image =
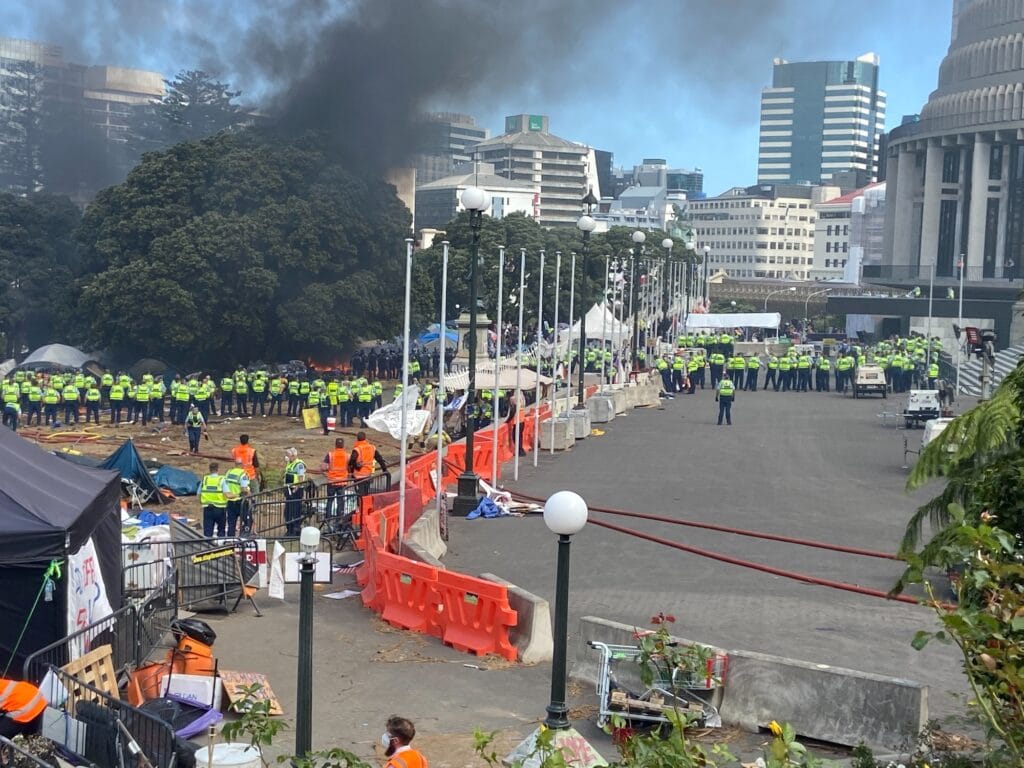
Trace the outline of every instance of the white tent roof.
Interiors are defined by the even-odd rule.
[[[48,344],[36,349],[21,363],[21,367],[31,367],[35,365],[57,365],[69,368],[80,368],[87,362],[95,358],[74,347],[62,344]]]
[[[618,320],[608,308],[605,303],[594,304],[586,314],[586,333],[588,341],[602,339],[602,328],[604,331],[604,338],[614,345],[618,345],[631,336],[631,327],[625,322]],[[580,335],[580,322],[578,321],[573,325],[568,338],[578,339]],[[559,334],[560,341],[564,338],[564,334]]]
[[[503,358],[499,366],[499,388],[508,390],[515,389],[517,377],[515,358]],[[493,389],[495,364],[493,360],[477,363],[475,385],[477,390]],[[444,382],[446,391],[465,390],[468,386],[468,369],[458,372],[446,374]],[[520,385],[523,390],[533,390],[536,386],[538,375],[534,370],[523,367],[521,371],[520,378]],[[552,380],[544,375],[539,375],[541,387],[551,385]]]
[[[777,312],[771,313],[752,313],[690,314],[686,323],[687,329],[714,328],[724,328],[728,329],[740,327],[763,328],[778,328],[781,323],[781,314]]]

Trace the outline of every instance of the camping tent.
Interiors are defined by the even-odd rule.
[[[415,340],[420,346],[427,347],[439,346],[440,332],[440,326],[437,322],[428,326],[430,327]],[[458,332],[450,329],[445,330],[446,347],[457,348],[459,339]]]
[[[149,500],[160,504],[164,501],[135,446],[133,440],[127,439],[119,448],[100,464],[100,468],[117,470],[120,475],[121,479],[134,482],[151,496]]]
[[[585,316],[587,342],[600,341],[603,332],[605,340],[610,342],[614,348],[620,347],[625,341],[631,337],[631,326],[625,322],[618,320],[605,304],[594,304]],[[576,321],[569,334],[569,338],[578,339],[580,335],[580,322]],[[565,334],[560,334],[560,340],[565,338]]]
[[[40,370],[46,370],[57,368],[79,369],[91,362],[95,362],[94,357],[74,347],[62,344],[48,344],[36,349],[21,363],[20,367],[25,369]]]
[[[107,615],[121,606],[120,570],[121,566],[119,505],[120,487],[116,473],[77,466],[44,451],[8,430],[0,430],[0,619],[0,662],[17,671],[24,657]],[[53,561],[61,563],[61,575],[55,579],[51,599],[44,599],[45,574]]]

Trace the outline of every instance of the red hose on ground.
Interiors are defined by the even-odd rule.
[[[708,523],[683,520],[664,516],[609,508],[588,506],[589,510],[607,514],[623,516],[728,533],[737,535],[770,540],[844,553],[889,560],[900,560],[896,555],[840,545],[773,534],[750,531]],[[543,503],[544,499],[514,492],[514,497],[536,502]]]
[[[701,549],[630,529],[610,523],[592,520],[591,524],[621,533],[629,535],[710,559],[759,571],[809,584],[823,586],[864,595],[926,607],[927,604],[915,598],[904,595],[890,595],[882,591],[785,570]],[[952,610],[953,606],[939,602],[938,606],[946,610]]]

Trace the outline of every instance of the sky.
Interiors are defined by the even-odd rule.
[[[888,93],[887,127],[898,125],[903,114],[918,113],[936,84],[939,64],[949,45],[951,0],[636,0],[259,0],[251,3],[229,0],[6,0],[0,4],[0,34],[61,44],[68,60],[157,70],[168,77],[185,68],[209,71],[243,92],[242,101],[266,109],[295,110],[296,120],[401,122],[407,112],[427,109],[467,112],[494,135],[502,131],[505,114],[547,114],[554,134],[614,153],[615,166],[630,166],[647,157],[665,158],[672,167],[702,168],[708,194],[755,183],[760,90],[770,84],[773,56],[790,60],[851,59],[871,50],[880,56],[882,89]],[[326,115],[310,109],[338,99],[338,107]]]

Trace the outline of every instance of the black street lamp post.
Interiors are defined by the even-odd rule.
[[[313,593],[314,571],[317,560],[316,555],[320,541],[320,529],[309,526],[302,529],[300,536],[302,555],[299,560],[300,570],[300,602],[298,636],[297,691],[296,714],[296,738],[295,755],[302,758],[312,750],[311,736],[313,713]]]
[[[544,506],[544,521],[548,528],[558,536],[558,550],[556,572],[556,586],[553,637],[553,651],[550,702],[546,709],[548,714],[544,724],[553,731],[570,728],[566,701],[568,608],[569,573],[571,536],[581,531],[587,521],[588,511],[586,503],[579,495],[570,491],[559,491],[547,499]]]
[[[479,500],[478,494],[479,480],[474,471],[474,435],[476,428],[476,365],[477,343],[477,278],[479,254],[479,241],[483,214],[489,206],[486,193],[477,187],[468,187],[461,194],[461,205],[468,211],[472,238],[471,243],[470,280],[468,366],[468,381],[466,393],[466,436],[465,469],[457,480],[457,495],[453,505],[453,515],[466,516],[478,506]]]
[[[581,233],[582,241],[582,270],[580,308],[580,334],[577,366],[579,367],[577,401],[577,409],[585,408],[584,396],[585,382],[586,324],[586,307],[584,299],[586,295],[586,283],[588,275],[590,236],[596,226],[596,222],[590,215],[594,205],[598,202],[591,189],[583,199],[583,203],[586,207],[586,213],[578,219],[577,226]]]
[[[643,253],[646,234],[640,230],[635,230],[630,238],[637,245],[634,249],[634,265],[632,270],[630,306],[633,316],[632,372],[638,371],[639,331],[639,305],[637,299],[637,283],[639,279],[640,266],[639,261]]]

